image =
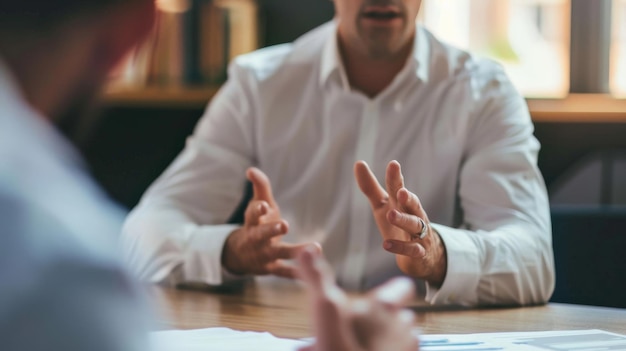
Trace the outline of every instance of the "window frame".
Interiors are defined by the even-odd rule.
[[[584,93],[601,94],[609,94],[610,56],[612,29],[612,0],[571,0],[570,43],[570,94]]]

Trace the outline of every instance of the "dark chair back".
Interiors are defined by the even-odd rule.
[[[556,286],[551,301],[557,302],[626,308],[626,207],[562,207],[552,209],[553,244],[555,257],[556,271]]]

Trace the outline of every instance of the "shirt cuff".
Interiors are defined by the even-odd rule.
[[[238,225],[214,225],[201,227],[197,230],[189,241],[185,254],[183,268],[184,282],[199,282],[214,286],[222,285],[228,282],[237,281],[247,278],[249,276],[240,276],[227,272],[222,266],[221,261],[221,257],[224,245],[227,238],[232,232],[241,227]]]
[[[441,225],[431,223],[431,225],[439,234],[445,246],[447,254],[447,270],[445,279],[441,287],[437,288],[426,282],[426,301],[434,305],[442,305],[446,304],[470,306],[476,305],[478,301],[478,297],[477,290],[481,272],[479,259],[480,255],[478,248],[467,231],[448,227]]]

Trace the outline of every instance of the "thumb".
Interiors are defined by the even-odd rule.
[[[354,167],[354,174],[358,185],[363,194],[367,197],[373,209],[381,207],[387,202],[388,195],[382,187],[369,167],[364,161],[358,161]]]
[[[374,296],[379,301],[389,306],[402,307],[411,302],[415,297],[415,287],[413,281],[405,277],[398,277],[392,279],[370,292],[370,296]]]
[[[301,251],[298,257],[298,276],[307,286],[309,294],[309,301],[313,309],[313,325],[316,336],[314,350],[355,350],[349,346],[353,344],[353,332],[345,315],[344,306],[348,303],[347,296],[335,285],[332,270],[327,262],[323,259],[319,250],[313,246]]]
[[[332,270],[324,260],[318,247],[312,245],[300,251],[297,257],[298,263],[298,269],[297,267],[298,276],[308,287],[313,294],[323,296],[328,286],[334,285],[334,278]]]
[[[262,200],[267,202],[271,206],[275,206],[275,201],[273,195],[272,190],[269,179],[266,174],[259,169],[255,167],[251,167],[246,171],[247,179],[253,184],[253,200]]]

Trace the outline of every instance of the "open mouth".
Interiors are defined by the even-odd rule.
[[[394,6],[370,6],[365,8],[362,14],[362,16],[366,19],[378,21],[390,21],[396,19],[401,18],[401,13],[399,9]]]

